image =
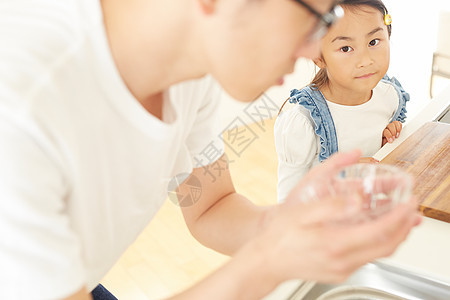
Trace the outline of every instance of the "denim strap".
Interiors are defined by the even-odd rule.
[[[301,90],[293,89],[290,94],[289,103],[296,103],[306,108],[310,113],[310,115],[315,125],[315,133],[319,136],[321,148],[319,155],[319,162],[322,162],[334,153],[338,151],[338,144],[336,131],[334,122],[323,94],[317,89],[307,86]],[[410,96],[403,88],[398,80],[394,77],[390,78],[386,75],[382,78],[382,81],[393,86],[399,97],[399,105],[390,122],[396,120],[404,123],[406,118],[406,102],[410,100]]]
[[[393,118],[389,121],[391,122],[396,120],[401,122],[404,123],[406,118],[406,102],[410,101],[410,95],[403,88],[398,80],[395,77],[389,78],[386,74],[381,81],[384,82],[393,86],[397,92],[397,93],[399,97],[399,104],[397,110],[394,114]]]
[[[338,144],[335,126],[332,117],[325,99],[320,91],[307,86],[301,90],[293,89],[290,94],[289,103],[296,103],[306,108],[310,113],[310,115],[315,124],[315,133],[319,136],[321,148],[319,154],[319,162],[321,162],[328,158],[330,155],[338,151]]]

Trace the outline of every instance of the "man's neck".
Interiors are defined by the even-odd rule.
[[[122,78],[131,93],[142,103],[168,89],[171,85],[184,80],[199,77],[205,75],[199,62],[200,52],[196,51],[197,41],[186,11],[191,10],[193,1],[179,1],[167,0],[163,1],[121,0],[101,0],[106,30],[111,50],[115,63]]]

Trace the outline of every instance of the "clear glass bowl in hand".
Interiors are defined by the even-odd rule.
[[[348,166],[338,173],[333,184],[335,193],[351,197],[355,197],[360,206],[361,218],[365,217],[374,218],[389,211],[398,204],[408,202],[411,197],[413,185],[413,176],[395,166],[384,164],[377,164],[361,163]]]
[[[334,221],[348,223],[356,223],[375,218],[387,212],[397,205],[409,201],[411,197],[413,185],[413,177],[409,174],[395,166],[384,164],[359,163],[345,167],[333,177],[329,178],[323,178],[309,182],[303,187],[298,199],[305,203],[329,199],[338,198],[345,201],[347,206],[351,206],[352,215],[340,216],[336,216]]]

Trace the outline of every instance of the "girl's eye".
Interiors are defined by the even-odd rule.
[[[343,53],[347,53],[351,51],[352,50],[354,50],[349,46],[345,46],[341,48],[340,47],[340,51],[345,52]]]
[[[375,39],[369,42],[370,47],[371,46],[375,46],[381,41],[379,39]]]

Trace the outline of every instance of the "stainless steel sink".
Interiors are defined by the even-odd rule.
[[[371,263],[362,267],[356,272],[344,283],[335,285],[305,282],[296,289],[289,299],[294,300],[377,300],[450,300],[450,284],[446,283],[418,274],[381,263]]]
[[[450,124],[450,106],[449,106],[444,110],[442,111],[436,119],[435,121],[441,122],[444,123]]]

